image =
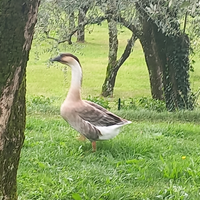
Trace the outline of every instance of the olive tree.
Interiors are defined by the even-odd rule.
[[[187,19],[187,15],[193,14],[197,6],[197,1],[179,1],[175,0],[165,1],[166,0],[156,1],[153,0],[148,2],[146,1],[140,1],[136,2],[136,7],[139,13],[139,18],[143,29],[149,27],[150,33],[149,37],[145,37],[145,32],[144,30],[141,38],[140,39],[144,52],[146,56],[146,62],[149,68],[149,72],[153,74],[159,72],[162,79],[162,81],[164,96],[168,110],[185,109],[193,109],[193,96],[190,87],[189,77],[190,61],[189,57],[190,53],[190,40],[188,36],[185,31],[186,27]],[[181,19],[183,19],[183,28],[181,28]],[[145,42],[150,40],[149,46]],[[152,52],[148,52],[149,49],[152,49]],[[152,65],[152,60],[155,62]]]
[[[118,71],[123,64],[129,56],[136,40],[137,39],[136,34],[132,33],[131,36],[126,45],[123,53],[119,59],[117,55],[118,53],[118,20],[117,20],[119,16],[118,14],[119,10],[119,1],[113,0],[108,0],[106,6],[106,8],[104,12],[106,15],[107,22],[108,26],[109,42],[108,63],[107,69],[106,72],[106,76],[102,87],[102,91],[101,94],[105,97],[109,96],[113,96],[116,78]]]
[[[49,0],[51,1],[43,1],[39,15],[40,16],[39,21],[37,28],[37,33],[36,39],[40,41],[46,39],[50,40],[50,46],[53,46],[50,51],[56,48],[59,52],[59,45],[65,43],[72,44],[72,36],[76,35],[78,43],[79,41],[85,42],[85,32],[84,32],[86,24],[88,27],[92,24],[97,24],[101,25],[102,21],[107,20],[108,26],[109,47],[108,56],[109,59],[107,68],[106,77],[103,84],[101,94],[106,97],[107,96],[112,96],[114,90],[115,82],[118,70],[129,56],[135,41],[137,39],[134,33],[132,33],[130,38],[127,43],[124,51],[120,58],[117,57],[118,47],[118,22],[114,20],[117,18],[118,13],[119,3],[117,0],[101,1],[92,0],[88,1],[69,1],[67,2],[63,0],[61,1]],[[70,48],[69,46],[66,48]]]
[[[193,109],[193,95],[190,88],[189,77],[190,62],[189,58],[190,52],[190,40],[185,31],[187,19],[187,15],[191,15],[196,10],[198,1],[185,1],[169,0],[171,1],[162,0],[158,1],[154,0],[147,1],[143,0],[128,0],[126,1],[130,11],[130,5],[134,5],[137,11],[136,20],[140,23],[136,23],[131,17],[126,16],[121,18],[121,23],[135,33],[139,39],[143,48],[145,58],[149,73],[152,97],[157,99],[161,99],[165,100],[168,110],[185,109]],[[132,15],[127,12],[125,13],[130,16]],[[183,20],[183,26],[180,24]]]

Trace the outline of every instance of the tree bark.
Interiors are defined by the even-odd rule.
[[[89,8],[89,4],[88,6],[84,6],[80,8],[78,15],[78,25],[83,24],[83,23],[85,19],[86,14]],[[77,42],[81,42],[84,43],[85,41],[85,25],[81,25],[77,31]]]
[[[156,39],[157,41],[157,45],[159,46],[159,50],[160,56],[163,60],[163,82],[165,98],[166,102],[166,106],[169,111],[172,111],[184,109],[190,109],[190,110],[194,108],[194,104],[193,100],[190,96],[191,92],[189,80],[189,68],[190,64],[189,59],[190,45],[188,35],[181,33],[175,36],[165,36],[160,33]]]
[[[106,78],[102,87],[102,94],[104,97],[109,96],[113,96],[113,90],[116,78],[117,72],[119,70],[114,70],[115,67],[117,62],[118,43],[117,30],[117,23],[112,18],[110,18],[107,19],[108,24],[109,38],[109,50],[108,63],[106,75]]]
[[[129,39],[125,49],[120,59],[115,62],[115,65],[111,66],[112,65],[108,65],[106,75],[106,79],[105,77],[104,83],[102,87],[102,96],[106,97],[109,96],[113,96],[114,89],[117,73],[120,68],[129,56],[136,40],[137,40],[137,38],[133,33],[130,39]]]
[[[124,51],[124,52],[119,60],[117,60],[118,44],[118,34],[117,27],[116,14],[116,0],[109,0],[107,3],[107,12],[106,10],[107,17],[109,36],[109,49],[108,64],[106,73],[106,77],[102,86],[102,90],[101,95],[105,97],[110,96],[112,97],[113,95],[116,78],[119,69],[125,61],[129,56],[130,54],[135,41],[137,38],[134,33],[132,35],[128,42]]]
[[[20,154],[24,139],[25,120],[26,112],[25,104],[26,82],[26,67],[31,46],[38,8],[40,0],[17,0],[19,1],[11,0],[9,1],[5,0],[1,0],[0,5],[0,25],[1,23],[0,32],[0,200],[17,200],[17,182],[16,180]]]
[[[190,91],[189,76],[189,50],[190,48],[189,39],[186,34],[181,33],[180,29],[180,25],[177,23],[171,22],[171,27],[173,27],[176,34],[174,35],[167,35],[160,30],[158,26],[144,13],[143,14],[140,10],[141,14],[140,20],[142,25],[142,34],[140,38],[141,43],[145,54],[146,62],[148,67],[151,85],[151,89],[153,98],[161,99],[165,98],[166,106],[169,111],[173,111],[183,109],[193,109],[193,103],[190,97],[191,89]],[[177,17],[174,11],[172,14],[176,16],[171,16],[172,17]]]
[[[141,29],[139,29],[133,24],[126,20],[125,18],[121,17],[120,19],[120,23],[126,27],[136,35],[134,36],[139,39],[142,46],[149,74],[149,76],[151,91],[152,98],[162,100],[164,99],[163,85],[162,78],[162,67],[163,63],[158,54],[158,50],[156,40],[155,42],[156,33],[156,29],[150,19],[145,18],[145,16],[143,16],[143,13],[139,13],[142,15],[140,17]]]
[[[69,34],[71,32],[75,29],[75,20],[74,11],[70,11],[72,12],[69,12],[69,32],[68,30]]]
[[[68,35],[68,44],[71,45],[72,43],[72,36],[73,34],[69,35],[69,32],[70,33],[72,33],[74,31],[75,34],[76,31],[73,30],[75,29],[75,20],[74,11],[69,11],[69,28],[68,32],[69,37]]]
[[[162,79],[162,73],[163,75],[162,66],[163,65],[162,61],[159,56],[157,46],[155,39],[156,35],[156,29],[154,24],[149,19],[148,21],[144,18],[140,20],[142,21],[141,22],[143,33],[140,38],[140,40],[143,50],[145,57],[146,62],[149,74],[150,84],[151,88],[151,92],[152,98],[160,100],[164,100],[163,84]]]

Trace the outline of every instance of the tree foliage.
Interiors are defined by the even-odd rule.
[[[164,1],[151,1],[150,3],[146,1],[141,1],[136,4],[136,6],[142,17],[148,22],[152,22],[152,24],[155,28],[155,44],[157,51],[155,59],[160,60],[161,66],[162,75],[164,92],[165,99],[168,110],[185,109],[193,109],[193,101],[191,97],[192,93],[191,92],[189,81],[189,72],[190,64],[189,60],[190,48],[190,42],[188,37],[185,32],[185,26],[186,22],[184,19],[184,25],[182,31],[180,26],[181,18],[190,12],[190,9],[185,10],[185,2],[178,2],[172,1],[168,2]]]
[[[87,25],[92,24],[97,24],[106,19],[100,14],[100,10],[96,6],[98,2],[94,0],[86,1],[76,0],[78,1],[67,1],[63,0],[59,1],[55,0],[44,0],[41,4],[39,12],[39,17],[38,23],[36,29],[36,39],[42,41],[47,39],[51,41],[51,47],[56,47],[57,49],[60,44],[67,42],[71,45],[71,37],[74,35]]]
[[[189,58],[191,46],[190,39],[186,33],[186,26],[188,21],[188,16],[194,18],[199,11],[199,1],[195,0],[122,0],[113,0],[111,4],[115,7],[112,11],[108,6],[110,1],[103,0],[77,1],[70,1],[66,3],[66,1],[46,0],[43,3],[40,13],[40,22],[38,26],[38,30],[42,30],[40,37],[50,39],[53,47],[58,47],[59,44],[67,42],[70,43],[72,36],[87,25],[96,23],[99,24],[104,20],[108,20],[110,29],[112,23],[119,23],[131,30],[133,35],[129,41],[133,41],[133,39],[139,38],[143,47],[147,65],[149,72],[152,97],[158,99],[164,99],[169,110],[188,108],[193,108],[190,96],[192,95],[189,82],[189,76],[190,62]],[[109,57],[110,59],[108,64],[106,77],[102,89],[102,94],[108,95],[113,94],[113,89],[116,75],[118,70],[121,65],[117,65],[116,52],[114,55],[110,48]],[[113,44],[109,43],[110,47],[117,42],[117,37],[112,36]],[[73,26],[67,23],[73,15]],[[82,20],[77,22],[81,12]],[[109,17],[112,12],[112,19]],[[197,27],[195,32],[198,32]],[[147,36],[150,32],[150,37]]]

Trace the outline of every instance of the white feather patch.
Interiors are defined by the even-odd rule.
[[[118,124],[110,126],[96,126],[97,129],[100,130],[100,131],[102,135],[100,137],[99,135],[99,140],[108,140],[114,137],[119,134],[121,127],[128,124],[133,123],[130,121],[125,122],[127,123],[122,124]]]

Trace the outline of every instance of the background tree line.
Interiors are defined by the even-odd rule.
[[[164,0],[157,1],[121,0],[105,0],[99,1],[95,0],[85,1],[63,1],[49,0],[42,3],[39,14],[39,22],[37,27],[38,33],[36,37],[38,40],[45,39],[54,40],[53,44],[54,48],[63,43],[72,44],[72,36],[76,33],[77,42],[85,42],[85,28],[93,24],[100,24],[107,20],[109,37],[109,46],[107,71],[101,93],[104,97],[113,95],[116,77],[119,69],[133,50],[134,42],[138,39],[142,46],[149,75],[152,98],[166,101],[166,108],[171,111],[178,109],[193,109],[194,105],[194,95],[190,88],[189,77],[189,73],[191,66],[190,57],[192,46],[190,41],[191,37],[186,32],[186,25],[190,25],[192,29],[196,28],[192,24],[194,20],[197,20],[199,9],[199,1],[195,0],[188,1],[182,0],[183,1],[172,0],[168,1]],[[118,24],[129,29],[132,34],[128,41],[123,53],[120,57],[117,57],[118,47]],[[197,29],[194,33],[198,33]]]

